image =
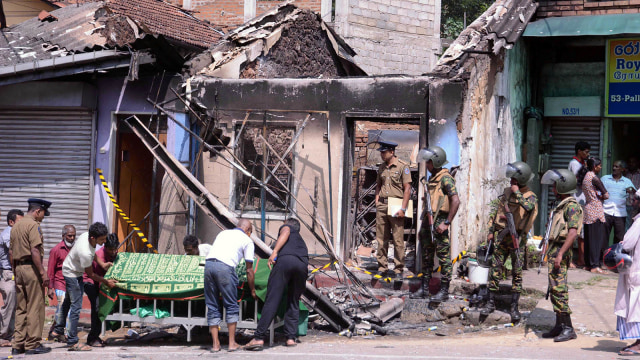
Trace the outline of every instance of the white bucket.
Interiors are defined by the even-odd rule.
[[[488,280],[489,272],[489,267],[483,267],[478,265],[477,261],[472,261],[468,261],[469,275],[469,280],[474,283],[481,285],[487,284]]]

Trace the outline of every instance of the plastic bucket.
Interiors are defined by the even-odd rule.
[[[477,261],[471,261],[475,259],[471,259],[468,261],[469,275],[469,280],[474,283],[481,285],[487,284],[488,280],[489,272],[489,268],[487,267],[480,266]]]

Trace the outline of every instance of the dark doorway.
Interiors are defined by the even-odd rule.
[[[117,147],[115,195],[120,207],[133,223],[137,225],[148,238],[152,245],[157,245],[158,208],[160,200],[162,179],[164,175],[164,169],[158,164],[154,173],[154,158],[138,137],[121,120],[127,117],[123,115],[118,118],[118,128]],[[148,247],[133,230],[132,226],[117,213],[114,222],[114,228],[121,242],[126,239],[124,251],[133,252],[149,252]],[[166,147],[166,118],[161,118],[158,130],[156,116],[138,115],[141,121],[146,124],[153,133],[159,130],[158,138]]]
[[[407,255],[405,259],[405,267],[412,269],[415,259],[416,230],[417,219],[419,174],[416,159],[419,148],[420,125],[418,119],[395,119],[366,118],[353,120],[352,140],[353,172],[351,187],[351,198],[350,205],[352,220],[348,226],[351,226],[350,253],[362,256],[372,256],[375,262],[376,240],[376,221],[375,192],[378,167],[382,161],[377,150],[377,141],[391,141],[397,143],[396,155],[400,159],[410,164],[412,176],[412,196],[414,212],[412,219],[407,218],[405,225],[405,251]]]

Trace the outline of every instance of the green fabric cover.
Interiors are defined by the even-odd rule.
[[[110,289],[104,285],[100,286],[99,313],[102,322],[111,311],[119,298],[151,300],[155,299],[174,300],[204,300],[204,258],[197,256],[144,253],[119,253],[113,265],[104,276],[108,279],[116,279],[118,282],[116,288]],[[267,260],[256,258],[254,264],[256,293],[262,305],[266,296],[267,286],[270,271]],[[243,260],[236,269],[239,279],[245,280],[238,285],[238,299],[252,302],[249,288],[246,282],[246,265]],[[299,336],[306,334],[306,326],[303,334],[301,329],[308,319],[308,309],[300,302]],[[283,316],[286,297],[283,296],[278,315]],[[134,308],[131,314],[135,314]]]

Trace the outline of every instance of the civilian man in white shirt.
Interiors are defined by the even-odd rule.
[[[625,224],[627,216],[627,199],[633,196],[637,190],[631,180],[626,177],[622,176],[624,165],[620,159],[613,163],[612,174],[603,176],[601,180],[604,186],[611,196],[604,201],[605,225],[606,237],[604,241],[606,245],[603,249],[607,248],[611,230],[614,229],[614,243],[618,243],[622,241],[625,234]]]
[[[254,255],[254,244],[250,237],[252,230],[252,225],[247,219],[241,219],[235,229],[222,231],[216,238],[206,259],[204,284],[205,300],[208,309],[207,318],[213,340],[212,352],[219,352],[221,348],[218,335],[219,327],[222,317],[222,308],[226,309],[226,319],[229,335],[229,342],[228,351],[237,351],[240,347],[235,340],[236,325],[239,319],[239,308],[237,300],[238,280],[235,269],[243,257],[246,263],[247,278],[251,291],[252,297],[256,298],[253,267]]]
[[[79,236],[63,263],[62,270],[66,285],[66,293],[70,299],[68,339],[67,343],[69,351],[88,351],[92,349],[89,345],[80,345],[77,330],[80,312],[82,308],[83,286],[83,274],[86,273],[96,284],[105,283],[109,288],[113,288],[116,284],[116,280],[111,279],[107,280],[93,272],[93,262],[95,257],[96,245],[104,245],[107,237],[108,231],[107,227],[103,223],[97,222],[90,226],[88,233],[84,233]]]

